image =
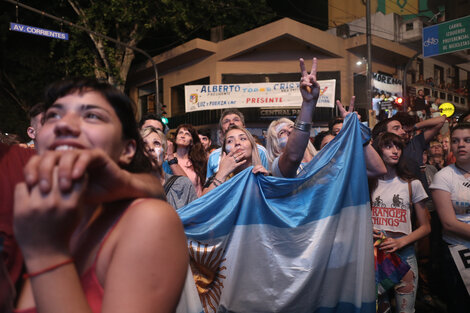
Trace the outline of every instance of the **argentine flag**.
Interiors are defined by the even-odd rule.
[[[362,143],[370,137],[370,130],[360,124],[355,114],[349,114],[346,119],[342,131],[307,165],[300,178],[288,179],[251,174],[251,168],[245,170],[199,199],[178,210],[186,232],[191,260],[191,267],[203,312],[375,312],[375,289],[371,213]]]

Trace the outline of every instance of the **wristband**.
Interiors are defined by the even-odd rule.
[[[74,262],[74,260],[75,259],[71,258],[64,261],[51,266],[45,268],[41,270],[31,273],[25,273],[23,276],[24,279],[35,277],[54,270],[63,266]]]
[[[175,156],[174,158],[168,161],[168,163],[171,167],[171,165],[178,164],[178,160]]]
[[[214,182],[215,180],[218,184],[219,185],[223,184],[223,182],[219,180],[214,176]]]
[[[312,123],[305,122],[298,119],[297,118],[294,124],[294,129],[296,129],[300,131],[306,132],[310,132],[312,125]]]

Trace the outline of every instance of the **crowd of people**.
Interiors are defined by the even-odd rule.
[[[16,307],[16,312],[63,312],[66,307],[69,312],[152,312],[157,306],[161,312],[174,311],[178,304],[189,264],[188,247],[177,210],[200,197],[210,197],[212,191],[247,168],[255,174],[291,178],[305,176],[305,167],[341,133],[344,119],[354,112],[354,96],[347,109],[337,100],[340,116],[333,118],[326,130],[311,138],[312,118],[320,92],[316,77],[317,61],[314,57],[310,73],[306,70],[304,60],[300,58],[302,103],[300,112],[295,122],[285,118],[272,121],[267,130],[266,147],[260,145],[246,127],[243,114],[234,107],[223,111],[220,118],[220,148],[208,129],[199,129],[189,124],[178,125],[173,139],[168,137],[168,129],[155,114],[146,114],[138,124],[129,98],[108,84],[86,79],[65,80],[53,84],[47,89],[44,102],[33,107],[27,132],[32,141],[27,148],[12,144],[0,143],[1,199],[0,232],[3,253],[1,266],[6,278],[0,285],[0,311]],[[378,311],[386,312],[395,306],[396,312],[414,312],[417,295],[433,307],[438,296],[445,300],[448,312],[465,312],[470,306],[470,282],[464,279],[456,255],[470,247],[470,116],[468,112],[450,129],[445,117],[423,113],[427,119],[404,112],[399,112],[373,126],[371,140],[364,143],[363,148],[370,195],[373,238],[380,241],[376,248],[386,253],[398,255],[410,268],[391,289],[377,295]],[[446,288],[436,292],[434,286],[442,282]]]

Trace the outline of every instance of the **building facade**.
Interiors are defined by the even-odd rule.
[[[336,79],[336,98],[348,103],[352,95],[356,95],[357,107],[363,110],[361,115],[367,116],[366,110],[371,107],[366,102],[365,82],[366,69],[364,64],[357,65],[366,55],[366,39],[364,34],[345,38],[333,32],[326,32],[287,18],[285,18],[233,37],[216,42],[199,39],[192,40],[153,58],[157,65],[159,73],[159,98],[165,109],[172,129],[181,123],[190,123],[198,127],[216,127],[220,114],[220,110],[213,110],[185,113],[184,85],[229,84],[296,81],[300,80],[299,57],[305,58],[308,69],[314,56],[319,59],[318,80]],[[374,36],[372,40],[372,71],[403,79],[403,68],[416,52],[412,49],[394,41]],[[133,68],[129,74],[128,85],[131,97],[138,104],[139,112],[154,111],[155,77],[150,62]],[[272,119],[283,116],[294,117],[296,110],[271,110],[261,107],[255,108],[243,109],[248,127],[259,131],[266,129]],[[317,108],[314,118],[316,125],[326,125],[327,121],[336,115],[335,109],[325,108]]]

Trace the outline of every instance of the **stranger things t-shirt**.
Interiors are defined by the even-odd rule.
[[[378,180],[378,185],[372,195],[372,221],[374,229],[401,233],[406,235],[412,232],[412,228],[410,206],[409,199],[410,199],[408,186],[407,182],[397,177],[389,180]],[[415,179],[411,183],[412,194],[411,199],[414,204],[428,197],[420,181]]]

